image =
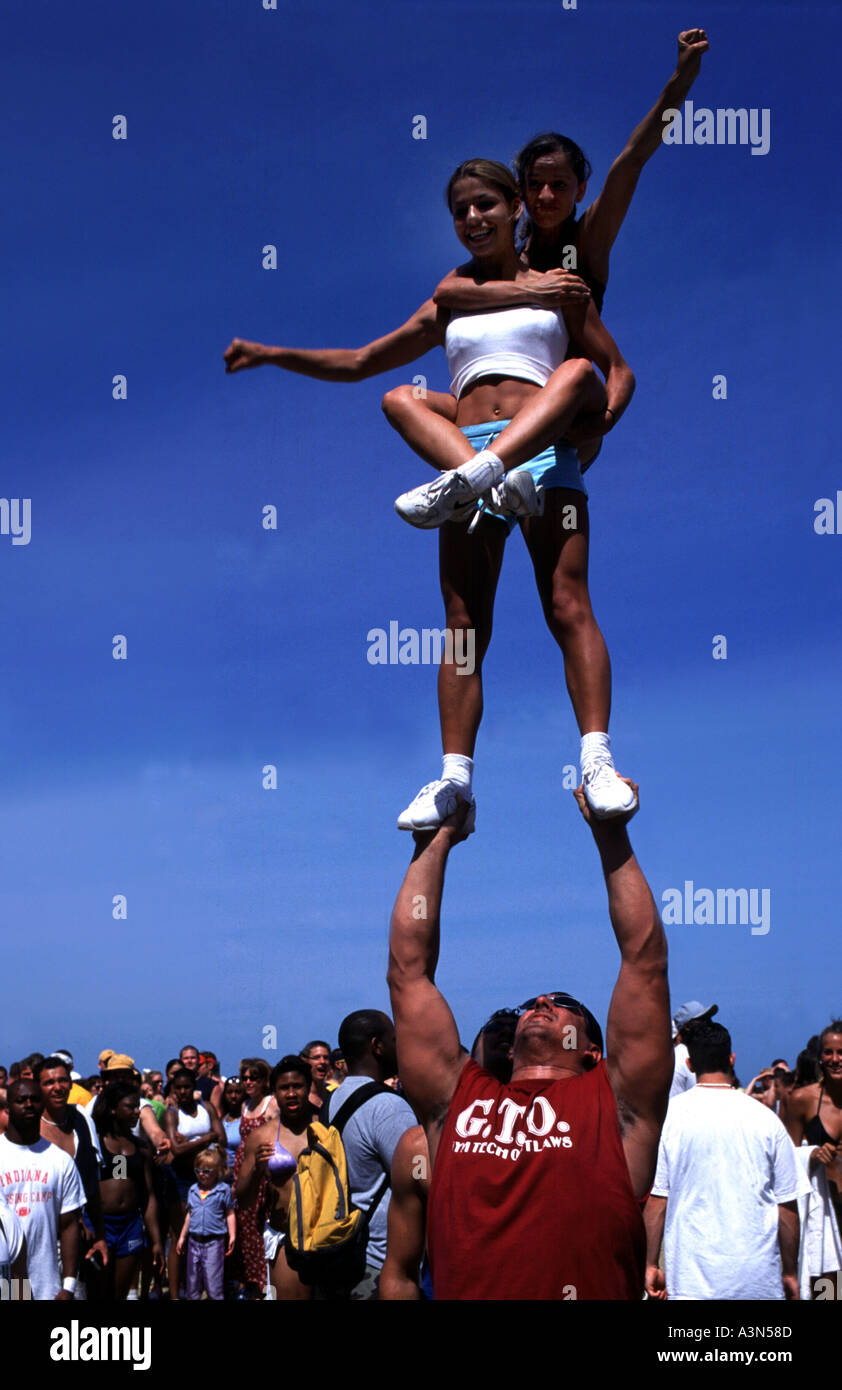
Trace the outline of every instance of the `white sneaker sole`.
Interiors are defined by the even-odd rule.
[[[399,830],[410,831],[428,831],[437,829],[445,819],[455,811],[456,805],[451,809],[434,820],[428,819],[421,821],[408,817],[409,808],[398,817],[397,826]],[[472,798],[469,810],[466,816],[465,828],[468,835],[475,831],[476,816],[476,800]]]
[[[592,802],[588,794],[587,788],[584,788],[584,795],[591,813],[599,820],[608,820],[627,815],[636,810],[638,806],[638,800],[637,796],[633,796],[631,803],[627,806],[620,806],[609,810],[598,809]]]

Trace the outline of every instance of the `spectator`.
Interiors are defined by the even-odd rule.
[[[309,1064],[299,1057],[287,1055],[273,1069],[269,1079],[279,1115],[254,1130],[247,1138],[237,1186],[238,1199],[254,1205],[258,1189],[263,1193],[262,1208],[266,1215],[263,1236],[265,1259],[269,1266],[271,1283],[276,1299],[284,1301],[304,1301],[312,1298],[313,1290],[301,1282],[297,1273],[289,1267],[286,1256],[286,1222],[298,1157],[308,1143],[307,1128],[313,1116],[313,1108],[309,1099],[312,1081]]]
[[[656,1175],[646,1210],[648,1264],[646,1286],[651,1297],[679,1300],[765,1300],[798,1299],[799,1225],[797,1198],[801,1189],[792,1145],[782,1124],[768,1107],[753,1104],[745,1094],[733,1087],[730,1075],[734,1060],[729,1032],[718,1023],[695,1025],[688,1044],[697,1085],[671,1102],[660,1142]],[[664,1271],[656,1265],[662,1238],[664,1242]]]
[[[104,1086],[118,1083],[134,1085],[139,1091],[140,1076],[135,1067],[134,1060],[126,1054],[119,1054],[109,1049],[100,1054],[100,1075]],[[158,1161],[162,1161],[170,1151],[170,1142],[158,1121],[154,1109],[148,1100],[141,1098],[139,1120],[135,1138],[140,1137],[141,1131],[153,1149]],[[92,1118],[97,1096],[84,1107],[85,1113]]]
[[[601,1029],[590,1011],[566,993],[544,993],[521,1006],[514,1037],[512,1081],[504,1084],[471,1060],[461,1045],[451,1011],[434,983],[445,869],[450,850],[472,831],[465,803],[434,832],[415,833],[416,848],[392,914],[389,979],[396,1020],[402,1083],[425,1125],[433,1163],[427,1222],[428,1249],[436,1299],[641,1299],[646,1244],[639,1204],[650,1187],[673,1068],[669,1028],[666,940],[654,900],[629,845],[624,816],[601,822],[592,816],[580,788],[575,795],[602,862],[612,926],[621,952],[621,966],[608,1017],[608,1060],[603,1063]],[[427,909],[421,917],[415,907],[420,900]]]
[[[73,1105],[86,1106],[92,1099],[92,1093],[86,1087],[81,1084],[82,1080],[78,1072],[74,1071],[74,1060],[72,1054],[66,1049],[56,1049],[50,1056],[57,1057],[66,1062],[71,1082],[71,1087],[66,1103]]]
[[[226,1156],[228,1173],[232,1176],[236,1157],[237,1150],[241,1141],[240,1124],[244,1098],[244,1088],[239,1076],[228,1077],[223,1085],[220,1103],[220,1118],[226,1138]]]
[[[19,1062],[19,1076],[23,1079],[34,1079],[35,1067],[44,1060],[44,1054],[38,1052],[34,1052]]]
[[[335,1082],[337,1086],[341,1084],[348,1075],[347,1066],[343,1055],[341,1049],[337,1048],[331,1051],[331,1080]]]
[[[239,1200],[237,1210],[237,1245],[235,1267],[242,1278],[245,1298],[252,1300],[262,1297],[266,1282],[266,1264],[261,1219],[261,1201],[263,1194],[261,1182],[253,1200]],[[270,1092],[270,1070],[264,1059],[248,1058],[241,1061],[240,1072],[245,1094],[240,1123],[241,1140],[234,1166],[235,1191],[244,1159],[246,1141],[251,1133],[272,1118],[278,1119],[278,1109],[274,1097]]]
[[[347,1158],[349,1184],[354,1205],[369,1213],[365,1275],[346,1295],[353,1301],[376,1299],[386,1251],[390,1175],[395,1149],[402,1134],[415,1125],[416,1119],[407,1102],[384,1085],[398,1071],[394,1024],[386,1014],[375,1010],[359,1010],[344,1019],[339,1030],[339,1043],[348,1067],[348,1077],[329,1097],[329,1122],[340,1130]]]
[[[100,1200],[98,1142],[92,1122],[83,1110],[69,1102],[71,1083],[68,1063],[57,1054],[36,1065],[36,1079],[40,1085],[44,1104],[40,1125],[41,1137],[66,1152],[75,1163],[85,1192],[85,1204],[80,1233],[86,1251],[79,1274],[87,1283],[88,1262],[98,1255],[104,1266],[108,1264],[108,1250]]]
[[[212,1144],[225,1145],[225,1134],[217,1114],[207,1103],[195,1097],[195,1073],[187,1068],[181,1068],[172,1075],[171,1087],[175,1106],[167,1109],[165,1120],[167,1136],[173,1153],[173,1162],[170,1169],[169,1218],[173,1235],[168,1258],[171,1300],[179,1297],[179,1254],[176,1243],[186,1215],[188,1194],[194,1179],[194,1167],[197,1154]]]
[[[686,1035],[695,1021],[709,1021],[718,1011],[718,1005],[706,1007],[698,1001],[693,1000],[686,1003],[679,1008],[673,1018],[674,1073],[670,1091],[670,1099],[690,1089],[695,1083],[695,1077],[687,1064],[689,1055],[686,1043]]]
[[[194,1093],[196,1098],[205,1102],[209,1102],[217,1084],[211,1077],[201,1072],[201,1058],[198,1049],[193,1045],[186,1045],[181,1048],[179,1056],[180,1067],[185,1069],[192,1075],[194,1082]]]
[[[825,1169],[830,1179],[830,1195],[835,1208],[837,1222],[842,1230],[842,1199],[838,1185],[839,1162],[842,1145],[842,1020],[834,1020],[819,1036],[819,1054],[820,1080],[792,1092],[788,1104],[787,1127],[794,1144],[816,1146],[810,1160],[810,1169],[820,1165]]]
[[[144,1230],[148,1233],[154,1267],[162,1273],[164,1258],[158,1222],[158,1210],[153,1188],[150,1149],[145,1139],[136,1137],[139,1119],[140,1100],[139,1091],[133,1082],[109,1083],[97,1101],[94,1110],[94,1120],[100,1140],[100,1193],[111,1264],[107,1274],[108,1295],[124,1301],[136,1283],[146,1242]]]
[[[224,1296],[224,1259],[233,1252],[236,1230],[231,1186],[223,1181],[224,1155],[222,1150],[214,1147],[201,1152],[195,1160],[196,1182],[189,1188],[186,1215],[177,1245],[179,1255],[187,1245],[186,1300],[197,1301],[205,1291],[209,1300],[222,1301]]]
[[[8,1087],[9,1120],[6,1132],[0,1136],[0,1197],[15,1210],[23,1225],[26,1244],[26,1270],[34,1300],[72,1301],[76,1289],[80,1247],[79,1218],[86,1197],[75,1163],[61,1148],[40,1138],[40,1123],[44,1102],[39,1084],[31,1077],[22,1077]]]
[[[329,1043],[322,1040],[314,1040],[305,1045],[300,1054],[310,1067],[312,1078],[311,1090],[309,1099],[314,1111],[314,1118],[324,1120],[328,1112],[328,1104],[330,1093],[336,1089],[336,1083],[329,1080],[331,1069],[331,1052]]]

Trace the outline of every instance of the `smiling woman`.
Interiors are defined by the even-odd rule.
[[[543,302],[484,314],[450,316],[429,300],[401,327],[359,349],[306,350],[265,346],[235,339],[224,354],[228,373],[268,363],[326,380],[360,380],[414,360],[436,345],[446,347],[456,398],[455,420],[428,411],[422,440],[411,439],[414,449],[441,470],[440,478],[397,499],[400,516],[421,528],[440,527],[440,571],[448,634],[474,634],[475,664],[471,672],[444,662],[438,670],[438,694],[444,758],[441,778],[425,786],[398,818],[399,829],[432,829],[453,811],[459,797],[472,802],[473,753],[482,712],[482,662],[490,640],[495,594],[507,536],[520,519],[548,626],[562,652],[567,683],[582,738],[582,769],[585,793],[595,814],[607,817],[628,813],[635,795],[614,769],[608,734],[611,677],[608,653],[591,608],[587,582],[588,536],[587,498],[575,449],[559,439],[592,439],[608,431],[623,412],[634,390],[634,378],[581,284],[574,299],[555,291],[555,306]],[[481,283],[512,279],[523,273],[514,238],[523,203],[511,172],[493,160],[473,159],[457,167],[445,192],[457,236],[473,258],[464,273]],[[606,379],[604,388],[590,363],[596,360]],[[574,339],[581,356],[565,358]],[[388,398],[383,407],[394,424]]]

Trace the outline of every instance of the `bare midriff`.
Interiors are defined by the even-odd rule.
[[[479,379],[468,387],[461,397],[457,405],[456,423],[461,427],[494,421],[511,419],[541,387],[534,383],[517,379],[495,376],[488,376]]]

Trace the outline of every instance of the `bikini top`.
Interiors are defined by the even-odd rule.
[[[133,1182],[139,1206],[145,1207],[147,1198],[143,1154],[135,1144],[133,1153],[112,1153],[107,1149],[103,1139],[101,1153],[99,1157],[99,1172],[100,1180],[121,1179]]]
[[[820,1111],[823,1093],[823,1083],[819,1095],[817,1113],[809,1122],[805,1128],[804,1135],[808,1144],[820,1146],[827,1144],[833,1144],[837,1142],[826,1130],[820,1118]]]
[[[280,1130],[281,1122],[279,1117],[277,1134],[273,1153],[269,1158],[267,1165],[267,1173],[274,1178],[287,1178],[297,1169],[297,1160],[280,1142]]]
[[[569,341],[569,334],[561,311],[525,305],[483,313],[459,314],[452,316],[446,328],[445,348],[452,377],[451,390],[458,400],[470,384],[482,377],[494,375],[529,381],[544,386],[554,370],[564,361]]]

